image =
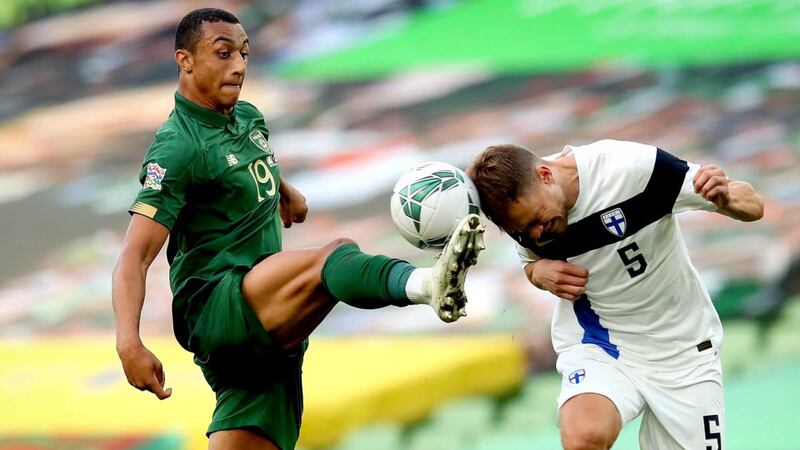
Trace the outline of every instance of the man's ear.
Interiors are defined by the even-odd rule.
[[[181,71],[183,71],[187,73],[191,73],[193,69],[193,59],[192,55],[188,50],[184,49],[180,49],[175,52],[175,60]]]
[[[553,175],[552,171],[547,165],[540,164],[535,167],[535,171],[536,175],[541,182],[545,184],[549,184],[553,182]]]

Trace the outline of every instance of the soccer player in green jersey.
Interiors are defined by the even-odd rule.
[[[292,449],[297,441],[302,413],[301,366],[309,335],[339,301],[367,310],[391,305],[430,304],[441,319],[450,323],[465,314],[464,277],[483,247],[483,225],[474,213],[460,223],[433,268],[419,268],[387,256],[363,254],[352,240],[338,239],[318,249],[282,251],[280,227],[304,221],[308,210],[304,196],[282,178],[262,114],[251,104],[237,100],[246,74],[249,40],[235,16],[219,9],[203,9],[190,12],[181,22],[176,33],[175,58],[180,70],[174,111],[162,125],[146,155],[140,177],[143,186],[130,210],[132,216],[112,282],[112,297],[116,320],[117,350],[130,385],[165,399],[171,396],[160,361],[143,344],[138,331],[148,268],[166,241],[172,291],[174,332],[180,344],[191,353],[218,398],[208,431],[210,449]]]

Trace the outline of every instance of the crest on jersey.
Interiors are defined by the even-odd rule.
[[[261,131],[257,130],[253,130],[249,135],[250,140],[258,147],[263,151],[270,155],[274,154],[273,153],[269,145],[267,138],[263,135]]]
[[[601,215],[602,223],[609,232],[618,237],[624,236],[626,228],[626,220],[624,214],[620,208],[616,208]]]
[[[148,189],[148,188],[160,191],[161,189],[163,179],[167,170],[167,169],[160,167],[157,162],[152,162],[147,164],[146,169],[146,174],[143,185],[143,189]]]

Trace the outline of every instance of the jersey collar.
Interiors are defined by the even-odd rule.
[[[175,108],[181,112],[189,115],[198,120],[217,128],[225,128],[229,123],[232,127],[235,122],[234,112],[229,116],[221,114],[196,104],[188,100],[182,96],[176,91],[174,95],[175,99]]]

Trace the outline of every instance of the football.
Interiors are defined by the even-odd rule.
[[[420,164],[402,175],[395,185],[391,199],[391,216],[401,235],[409,242],[420,249],[441,250],[460,221],[470,213],[479,214],[479,198],[475,186],[462,170],[447,163],[434,161]]]

